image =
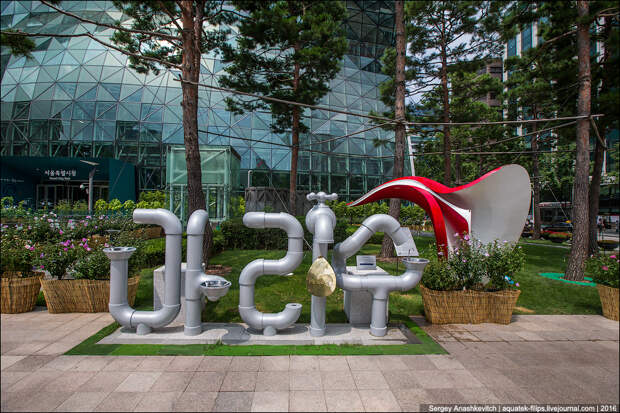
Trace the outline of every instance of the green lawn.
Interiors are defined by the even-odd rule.
[[[517,306],[531,310],[537,314],[601,314],[601,306],[596,289],[592,287],[572,285],[538,276],[540,272],[564,272],[568,249],[556,248],[551,246],[522,244],[527,257],[525,268],[515,277],[520,284],[521,292]],[[307,250],[303,262],[290,277],[266,275],[259,278],[256,290],[256,305],[259,310],[265,312],[280,312],[288,302],[300,302],[303,306],[299,322],[310,323],[310,296],[305,287],[305,277],[311,262],[311,253]],[[241,322],[237,308],[239,292],[238,277],[244,265],[257,258],[276,259],[284,255],[285,251],[245,250],[231,250],[220,253],[211,259],[211,263],[232,266],[232,271],[227,277],[232,283],[229,293],[217,303],[208,302],[203,315],[203,320],[214,322]],[[417,288],[405,293],[395,292],[390,295],[390,321],[395,322],[401,321],[409,315],[423,314],[423,306],[419,290]],[[152,269],[142,270],[142,277],[135,306],[142,309],[152,308]],[[346,322],[343,306],[343,291],[337,288],[334,293],[327,298],[327,322]],[[422,256],[431,254],[432,237],[416,237],[415,241]],[[402,273],[404,267],[400,264],[397,272],[396,264],[380,263],[381,267],[395,275]],[[364,254],[379,254],[380,245],[368,244],[359,253]],[[356,258],[352,257],[347,264],[353,265]],[[515,309],[515,314],[528,314]]]

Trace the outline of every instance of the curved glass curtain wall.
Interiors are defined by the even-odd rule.
[[[159,76],[139,74],[127,67],[127,58],[119,52],[107,49],[90,38],[37,38],[32,58],[10,57],[7,50],[2,49],[1,134],[1,155],[25,156],[112,157],[137,165],[140,190],[163,188],[166,184],[166,145],[184,143],[181,116],[181,88],[172,71],[163,71]],[[304,119],[311,132],[301,137],[300,145],[311,150],[330,151],[332,156],[300,150],[298,183],[300,190],[322,190],[340,193],[342,199],[356,198],[392,176],[393,160],[355,155],[388,156],[393,155],[393,143],[375,149],[372,139],[377,138],[393,140],[393,133],[378,129],[328,143],[317,142],[370,127],[366,119],[327,112],[305,110]],[[319,104],[364,114],[385,109],[379,98],[378,85],[386,78],[380,71],[379,60],[385,48],[393,43],[393,4],[381,1],[347,1],[348,19],[345,25],[350,46],[341,71],[331,83],[332,90]],[[290,135],[270,133],[270,113],[254,113],[236,116],[226,111],[222,93],[201,88],[198,117],[200,128],[209,132],[200,134],[200,143],[206,145],[231,145],[241,156],[241,184],[246,185],[247,170],[253,170],[252,184],[287,188],[290,166],[290,151],[285,147],[235,139],[239,137],[290,145]],[[1,27],[35,32],[72,33],[88,30],[107,41],[114,30],[76,23],[75,19],[62,15],[35,1],[2,1]],[[113,22],[123,17],[108,0],[107,1],[63,2],[62,7],[97,21]],[[202,58],[200,82],[216,85],[224,66],[216,56],[206,55]]]

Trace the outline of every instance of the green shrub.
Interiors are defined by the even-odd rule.
[[[511,278],[521,269],[524,263],[524,254],[521,248],[506,242],[495,242],[485,245],[476,240],[471,239],[468,235],[464,235],[447,258],[443,257],[438,258],[433,257],[425,269],[421,283],[432,290],[458,290],[465,289],[494,291],[517,288],[520,284]]]
[[[13,273],[19,272],[24,277],[33,275],[33,269],[34,261],[37,251],[37,247],[31,240],[25,239],[16,231],[8,230],[8,227],[3,227],[2,236],[0,246],[0,272],[4,276]]]
[[[135,208],[136,210],[136,203],[132,200],[126,200],[123,204],[123,209],[127,212],[132,213]]]
[[[288,241],[285,232],[279,229],[264,229],[258,230],[244,226],[241,218],[235,218],[225,221],[221,225],[221,232],[224,238],[224,248],[241,249],[267,249],[272,250],[281,249],[287,249]],[[338,221],[334,230],[334,239],[335,243],[340,242],[346,238],[347,224],[342,221]],[[310,243],[313,237],[305,227],[305,217],[296,217],[299,221],[304,229],[304,238]]]
[[[88,205],[86,201],[82,200],[74,202],[72,209],[74,211],[87,211],[88,209]]]
[[[5,196],[0,199],[1,207],[4,209],[12,208],[13,207],[14,199],[13,197],[9,196]]]
[[[586,262],[586,272],[592,279],[595,283],[608,286],[614,288],[619,288],[620,280],[620,271],[618,258],[615,254],[610,256],[600,255],[590,257]]]
[[[547,238],[553,242],[563,242],[571,239],[572,238],[572,234],[565,232],[552,232],[547,235]]]
[[[443,259],[438,259],[437,255],[431,252],[429,263],[425,268],[421,282],[425,287],[432,290],[445,291],[460,290],[457,280],[450,267],[447,260]]]
[[[60,200],[56,205],[54,208],[57,212],[63,213],[67,213],[72,211],[72,206],[69,200]]]
[[[119,211],[123,208],[123,204],[118,199],[114,199],[110,201],[108,205],[108,210],[111,211],[115,211],[113,212]]]
[[[94,209],[94,210],[100,213],[105,212],[108,210],[108,203],[103,199],[99,199],[95,202]]]

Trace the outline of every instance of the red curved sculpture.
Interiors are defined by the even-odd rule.
[[[496,169],[465,185],[453,188],[448,187],[430,179],[422,177],[404,177],[389,181],[375,188],[362,197],[348,204],[350,206],[356,206],[388,198],[397,198],[407,200],[417,204],[424,209],[431,219],[434,228],[438,251],[447,254],[452,249],[460,235],[468,233],[484,243],[492,242],[496,240],[516,242],[520,235],[530,206],[530,182],[528,172],[520,165],[507,165]]]

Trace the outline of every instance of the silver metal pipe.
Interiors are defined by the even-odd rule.
[[[113,278],[111,273],[110,290],[110,313],[117,322],[125,327],[136,328],[137,334],[148,334],[152,328],[163,327],[174,320],[180,310],[181,247],[182,225],[178,218],[171,212],[165,209],[160,208],[156,209],[135,209],[133,215],[134,222],[141,224],[155,224],[163,227],[166,235],[165,268],[164,278],[165,286],[163,305],[161,309],[154,311],[137,311],[129,306],[126,299],[127,283],[127,264],[114,264],[118,261],[113,247],[104,251],[111,260],[111,272],[125,271],[125,276],[118,275]],[[124,303],[122,299],[123,293],[125,297]],[[111,297],[115,297],[114,302]]]
[[[404,243],[408,240],[404,232],[400,231],[401,227],[398,221],[389,215],[385,214],[375,214],[365,219],[360,226],[353,234],[342,242],[335,245],[333,251],[332,265],[336,273],[342,273],[346,272],[346,260],[353,255],[377,232],[383,232],[393,240],[395,245],[400,245]]]
[[[309,193],[306,198],[311,201],[317,200],[317,204],[310,210],[306,216],[305,222],[309,232],[313,234],[313,263],[320,255],[327,259],[328,245],[334,242],[333,231],[336,224],[336,216],[332,209],[325,204],[325,201],[338,199],[336,194],[327,195],[325,192]],[[317,337],[324,336],[326,329],[326,297],[320,297],[311,295],[311,317],[310,332],[311,336]]]
[[[201,322],[202,302],[203,298],[202,293],[199,287],[203,273],[202,269],[203,241],[204,230],[209,217],[205,210],[196,210],[190,217],[187,224],[187,253],[185,279],[185,314],[184,335],[196,335],[202,332]]]
[[[376,232],[383,231],[393,240],[396,245],[400,245],[407,241],[406,235],[402,232],[398,221],[389,215],[377,214],[366,219],[357,231],[341,243],[335,245],[333,250],[332,265],[336,273],[337,285],[344,290],[351,291],[365,290],[371,292],[373,299],[371,317],[370,333],[375,336],[385,336],[387,329],[387,300],[391,291],[406,291],[416,286],[419,282],[428,260],[417,258],[411,258],[403,260],[406,270],[401,276],[381,276],[377,275],[363,276],[354,276],[346,272],[346,260],[358,251],[370,238]]]
[[[242,319],[251,327],[258,330],[263,330],[264,335],[275,335],[278,329],[284,329],[296,322],[301,313],[302,304],[294,303],[287,304],[282,312],[269,314],[258,311],[255,306],[254,291],[256,280],[264,274],[286,275],[298,267],[303,258],[303,230],[301,225],[294,216],[284,213],[249,212],[244,215],[243,222],[249,228],[279,228],[287,232],[288,240],[288,250],[286,256],[278,260],[266,260],[262,259],[254,260],[244,267],[239,278],[240,289],[239,310]]]

